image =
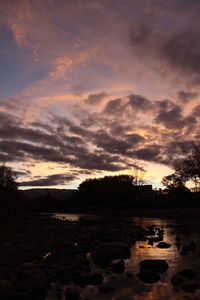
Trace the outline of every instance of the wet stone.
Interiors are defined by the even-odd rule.
[[[140,266],[141,270],[143,269],[147,269],[152,270],[156,272],[161,273],[167,271],[168,267],[168,264],[164,261],[166,260],[145,260],[140,262]]]
[[[144,269],[145,270],[141,270],[137,275],[138,278],[142,281],[146,283],[150,283],[151,284],[155,283],[160,280],[160,276],[159,274],[155,272],[150,270]]]
[[[164,242],[160,242],[159,245],[158,243],[156,247],[164,249],[165,248],[169,248],[172,246],[168,243]]]

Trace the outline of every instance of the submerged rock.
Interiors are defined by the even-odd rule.
[[[168,243],[164,242],[160,242],[159,245],[158,243],[156,247],[161,248],[169,248],[172,246]]]
[[[140,266],[141,270],[144,269],[152,270],[156,272],[161,273],[167,271],[168,267],[168,265],[165,260],[145,260],[140,262]]]
[[[151,284],[155,283],[160,280],[160,275],[156,272],[151,270],[145,269],[143,270],[141,270],[137,275],[138,278],[142,281],[146,283],[150,283]]]

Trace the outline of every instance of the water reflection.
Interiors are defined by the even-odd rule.
[[[200,220],[170,220],[155,218],[135,218],[131,218],[134,225],[138,225],[144,228],[154,225],[156,227],[164,230],[163,241],[170,244],[172,246],[166,249],[161,249],[157,247],[158,242],[153,243],[153,245],[149,245],[148,241],[138,241],[132,246],[130,259],[126,260],[126,272],[123,274],[105,274],[104,283],[111,287],[115,288],[115,292],[104,294],[99,293],[97,287],[91,286],[81,290],[82,297],[91,299],[100,300],[104,299],[107,300],[134,300],[145,300],[170,299],[174,300],[189,299],[193,300],[200,299],[200,289],[199,289],[192,293],[186,293],[173,287],[171,283],[171,277],[182,269],[187,268],[193,269],[198,273],[200,273],[199,247],[200,243]],[[141,261],[148,259],[165,259],[169,266],[168,271],[162,274],[161,275],[161,280],[154,284],[150,284],[144,283],[137,278],[137,274],[139,271],[139,264]],[[189,251],[187,255],[181,255],[181,249],[190,245],[192,240],[195,242],[196,247],[196,251]],[[59,217],[76,222],[82,215],[69,215],[63,214]],[[177,234],[180,238],[180,250],[177,246]],[[87,214],[83,217],[87,220]],[[133,276],[128,276],[128,274],[133,274]]]

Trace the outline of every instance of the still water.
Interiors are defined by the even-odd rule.
[[[171,277],[179,271],[185,268],[189,268],[194,270],[200,275],[200,219],[175,220],[171,220],[155,218],[131,217],[127,217],[132,219],[133,225],[138,225],[144,228],[153,225],[164,230],[164,236],[163,241],[171,244],[171,247],[166,249],[161,249],[156,247],[157,243],[149,246],[148,241],[138,241],[131,247],[131,258],[125,261],[126,267],[125,273],[117,275],[109,274],[105,274],[104,283],[109,286],[115,288],[114,292],[106,294],[99,293],[96,287],[90,286],[80,292],[83,299],[85,298],[99,300],[147,300],[168,299],[173,300],[188,299],[195,300],[200,299],[200,288],[192,293],[187,293],[174,287],[171,283]],[[147,259],[165,259],[169,266],[167,272],[161,274],[161,279],[157,283],[151,284],[145,283],[139,280],[136,275],[139,271],[139,264],[141,261]],[[182,256],[175,243],[177,234],[179,234],[181,239],[181,246],[188,246],[193,239],[197,247],[196,251],[191,251],[186,255]],[[97,216],[72,214],[56,214],[54,217],[72,221],[76,221],[82,218],[98,218]],[[126,275],[130,273],[134,275],[130,277]],[[200,276],[197,279],[200,283]]]

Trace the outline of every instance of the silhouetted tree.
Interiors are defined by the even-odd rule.
[[[133,187],[137,184],[138,180],[136,180],[134,176],[130,175],[117,175],[115,176],[106,176],[102,178],[87,179],[80,184],[78,188],[79,194],[79,196],[83,199],[84,197],[84,202],[93,203],[102,203],[100,204],[116,201],[120,201],[128,198],[129,195],[134,193],[134,191]]]
[[[3,165],[1,166],[0,167],[0,192],[16,191],[18,187],[18,184],[16,182],[17,177],[16,173],[13,172],[11,168]]]
[[[25,208],[23,203],[21,202],[20,195],[18,189],[18,185],[16,181],[17,177],[16,173],[9,167],[2,165],[0,167],[0,212],[3,214],[7,215],[7,213],[11,213],[14,215],[16,215],[22,212],[24,212]]]
[[[183,176],[178,173],[175,172],[175,173],[169,175],[162,178],[162,183],[166,188],[167,193],[172,194],[184,193],[189,191],[185,186],[185,184],[187,180],[187,178]]]
[[[194,182],[196,187],[200,184],[200,143],[191,142],[187,148],[184,144],[180,145],[182,152],[184,156],[176,168],[176,173],[180,175],[182,178],[186,178],[188,182],[189,181],[193,181]]]

